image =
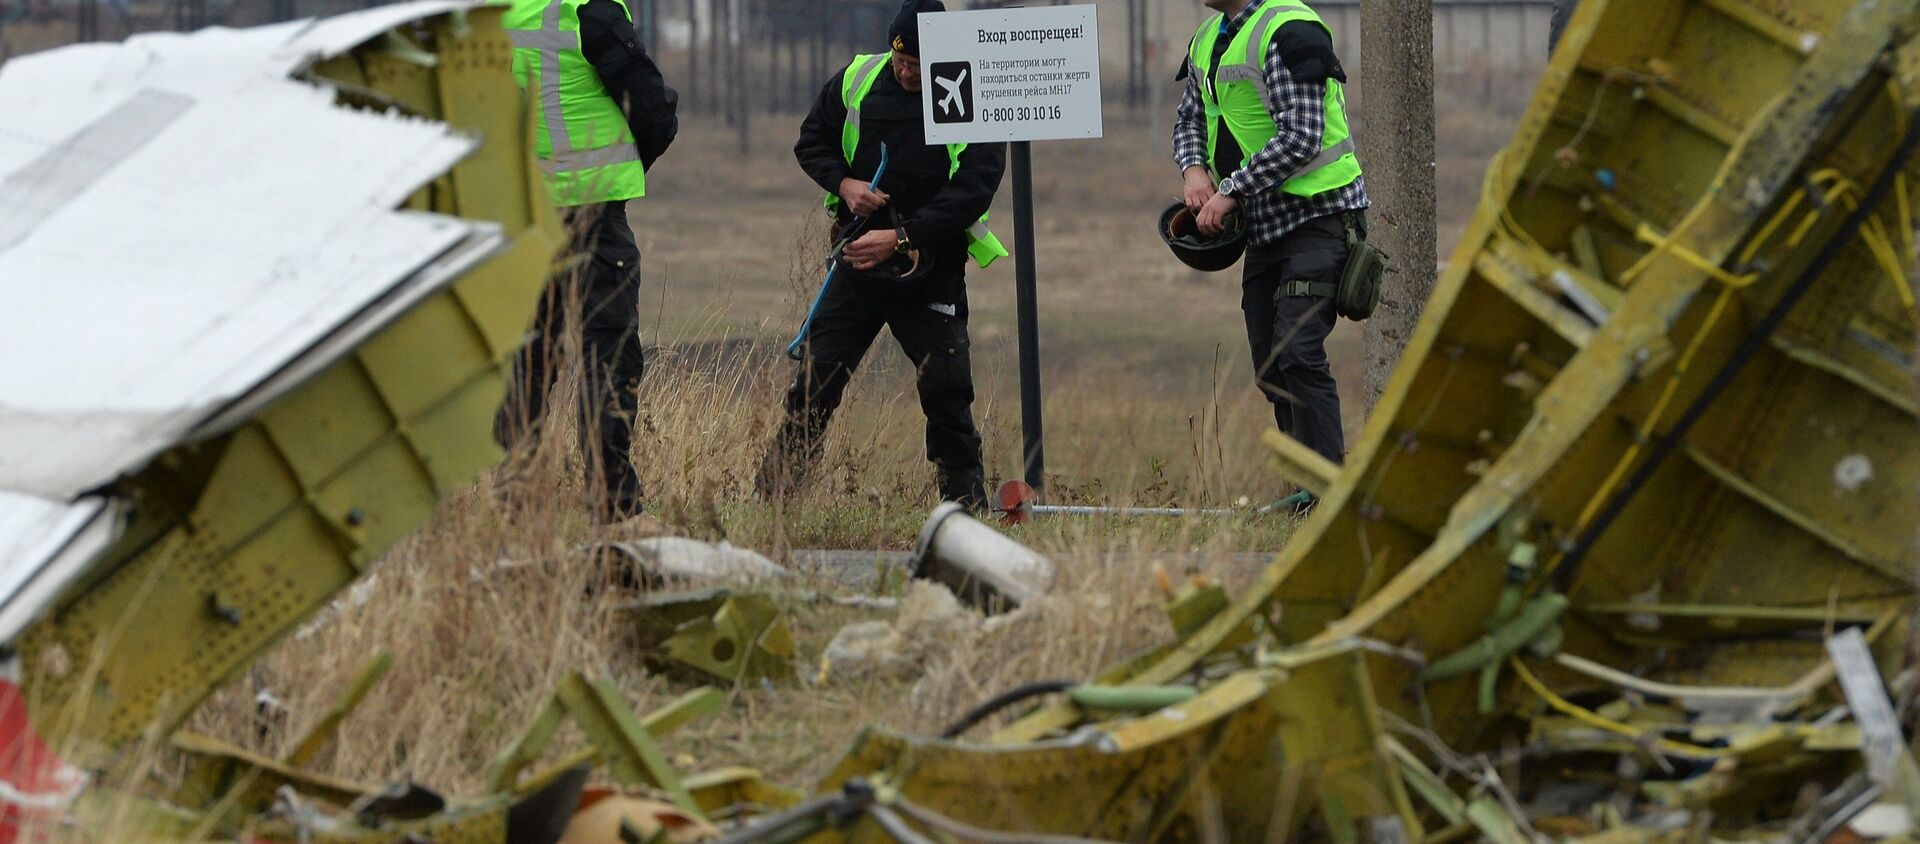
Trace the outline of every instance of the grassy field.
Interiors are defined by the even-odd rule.
[[[1153,234],[1153,221],[1178,184],[1157,126],[1117,126],[1105,140],[1037,144],[1035,165],[1043,385],[1047,388],[1049,478],[1058,491],[1105,498],[1203,504],[1272,494],[1280,488],[1258,467],[1225,456],[1252,443],[1269,412],[1252,388],[1239,312],[1237,275],[1196,273],[1175,262]],[[824,233],[817,192],[792,163],[789,133],[765,130],[744,159],[728,143],[676,149],[659,165],[655,191],[669,201],[636,203],[632,216],[647,258],[647,301],[660,343],[681,350],[707,350],[731,340],[720,368],[752,406],[771,408],[790,369],[776,351],[796,328],[818,280],[817,259]],[[909,364],[884,337],[850,392],[831,458],[854,472],[839,487],[889,489],[887,476],[914,465],[920,446]],[[1017,475],[1020,444],[1012,265],[1006,261],[969,277],[980,422],[986,435],[989,471],[997,477]],[[1349,324],[1338,340],[1341,361],[1353,361],[1358,332]],[[1008,236],[1011,207],[998,207],[994,217]],[[755,244],[715,258],[717,243]],[[797,117],[761,119],[760,126],[797,124]],[[666,389],[676,373],[651,380],[650,389]],[[1000,206],[1011,206],[1003,186]]]
[[[776,423],[777,400],[791,367],[780,353],[811,295],[823,227],[816,196],[787,153],[792,117],[761,117],[752,153],[698,141],[726,130],[694,117],[631,213],[645,256],[644,314],[652,353],[635,444],[653,510],[688,535],[754,548],[784,562],[791,548],[908,549],[934,498],[907,361],[884,336],[850,391],[816,484],[798,500],[776,507],[751,500],[751,473]],[[540,448],[518,456],[533,488],[503,499],[488,479],[458,495],[314,626],[280,646],[202,710],[192,727],[277,755],[322,714],[375,651],[392,651],[397,666],[316,762],[322,771],[373,782],[409,778],[463,795],[481,792],[484,762],[519,732],[565,673],[578,668],[613,678],[643,712],[687,690],[688,680],[644,669],[620,595],[576,547],[594,537],[584,518],[566,430],[554,430]],[[1039,144],[1035,152],[1049,487],[1056,502],[1206,506],[1260,503],[1284,492],[1257,440],[1272,418],[1252,385],[1238,307],[1238,274],[1199,274],[1176,264],[1153,235],[1152,222],[1177,185],[1160,121],[1117,117],[1102,141]],[[909,677],[813,676],[821,649],[842,624],[892,615],[784,594],[806,668],[797,685],[735,689],[725,712],[675,734],[667,748],[684,770],[744,763],[789,786],[810,787],[865,725],[932,732],[983,698],[1031,679],[1078,678],[1168,636],[1161,585],[1194,575],[1238,585],[1257,573],[1227,553],[1275,550],[1287,537],[1288,519],[1249,517],[1206,520],[1060,519],[1019,528],[1014,535],[1050,556],[1062,571],[1056,598],[991,633],[976,626],[943,638]],[[993,482],[1018,475],[1019,424],[1011,262],[970,276],[979,416]],[[1504,122],[1452,113],[1443,126],[1442,197],[1472,196],[1480,160],[1504,134]],[[1343,322],[1332,343],[1350,431],[1358,429],[1359,329]],[[835,579],[801,571],[799,588],[834,588]],[[1446,206],[1442,224],[1453,232],[1469,208]],[[904,588],[893,579],[873,590],[894,597]]]

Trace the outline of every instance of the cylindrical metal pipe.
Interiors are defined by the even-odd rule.
[[[1078,515],[1145,516],[1187,517],[1192,516],[1229,516],[1235,514],[1234,510],[1218,508],[1198,509],[1178,508],[1121,507],[1066,505],[1034,505],[1029,510],[1035,514]]]
[[[945,584],[960,598],[989,612],[1015,608],[1046,592],[1054,580],[1055,567],[1043,556],[966,514],[963,505],[950,501],[935,509],[921,531],[912,563],[913,576]]]

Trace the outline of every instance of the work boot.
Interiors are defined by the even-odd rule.
[[[961,503],[971,515],[979,516],[990,510],[982,472],[978,470],[966,471],[950,471],[936,464],[936,480],[941,500]]]
[[[801,454],[794,454],[776,442],[765,453],[755,477],[754,494],[757,500],[768,502],[791,499],[804,489],[813,461]]]

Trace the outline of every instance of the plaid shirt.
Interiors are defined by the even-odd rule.
[[[1252,245],[1272,244],[1306,221],[1338,212],[1368,208],[1363,177],[1346,186],[1304,198],[1282,191],[1280,186],[1321,151],[1325,120],[1326,83],[1296,83],[1278,50],[1269,50],[1263,68],[1267,92],[1267,106],[1279,132],[1265,147],[1255,152],[1245,167],[1225,176],[1233,182]],[[1208,167],[1207,119],[1201,93],[1202,69],[1189,66],[1185,90],[1172,133],[1173,155],[1182,170],[1195,165]],[[1227,23],[1225,39],[1238,32],[1264,3],[1254,1]]]

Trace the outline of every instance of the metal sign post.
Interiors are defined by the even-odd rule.
[[[1038,343],[1037,291],[1030,141],[1099,137],[1103,134],[1097,7],[1081,5],[925,14],[919,16],[926,137],[929,144],[1010,143],[1022,417],[1024,478],[1036,490],[1045,483]]]
[[[1019,372],[1020,376],[1023,444],[1023,478],[1035,491],[1044,488],[1043,426],[1038,344],[1037,293],[1034,227],[1032,205],[1031,150],[1030,141],[1015,141],[1010,144],[1015,213],[1014,228]]]

